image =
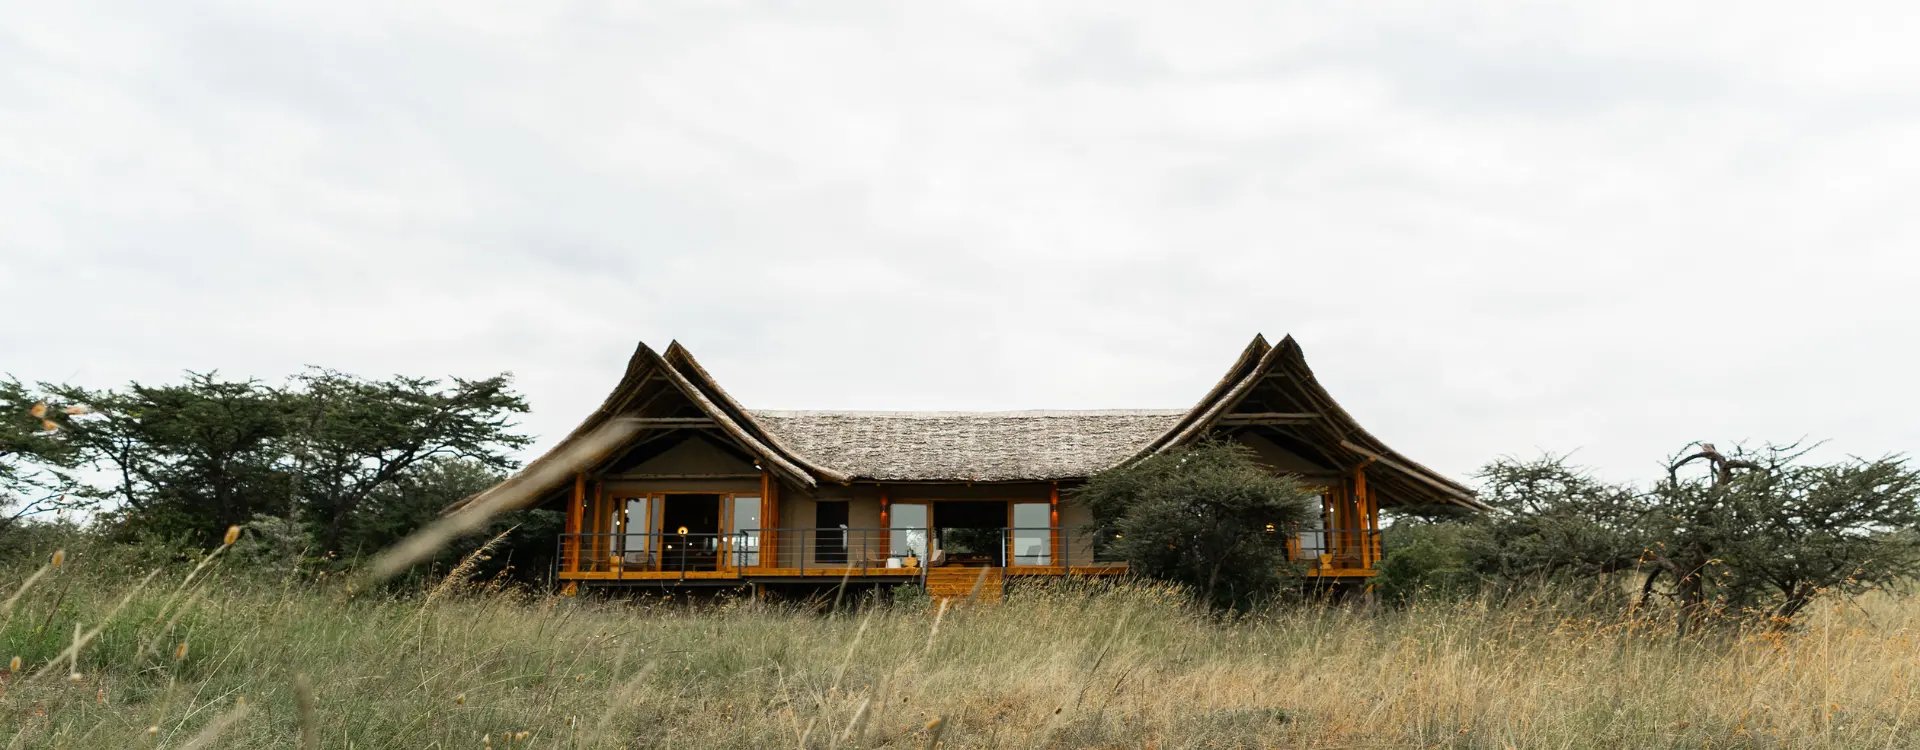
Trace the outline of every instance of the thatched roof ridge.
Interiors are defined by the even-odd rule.
[[[525,487],[529,478],[542,475],[541,469],[608,422],[625,417],[638,418],[643,416],[635,412],[651,384],[657,392],[661,380],[680,392],[713,422],[715,426],[774,471],[804,486],[813,486],[816,482],[813,475],[793,462],[789,455],[769,445],[743,426],[689,379],[643,342],[639,342],[620,379],[598,407],[556,444],[497,485],[449,505],[444,512],[453,512],[488,494],[512,490],[526,490],[530,502],[559,489],[561,485],[548,482],[551,486]]]
[[[639,343],[620,380],[599,407],[555,446],[485,494],[511,489],[528,490],[529,497],[550,496],[562,485],[526,487],[530,476],[561,476],[541,469],[611,421],[632,418],[616,426],[658,430],[715,429],[767,469],[801,486],[862,481],[1038,481],[1083,479],[1095,473],[1199,440],[1219,428],[1232,429],[1252,417],[1236,408],[1258,389],[1260,400],[1299,404],[1308,418],[1287,428],[1322,452],[1338,468],[1367,465],[1389,497],[1409,502],[1446,502],[1484,510],[1468,488],[1393,451],[1357,423],[1315,379],[1298,344],[1288,335],[1276,347],[1257,334],[1224,376],[1190,409],[1050,410],[980,412],[930,411],[787,411],[746,409],[730,396],[684,346],[674,341],[663,355]]]
[[[1327,391],[1313,374],[1305,359],[1303,349],[1289,334],[1275,350],[1280,354],[1279,363],[1312,399],[1321,404],[1330,422],[1347,435],[1341,440],[1341,446],[1434,489],[1444,500],[1477,510],[1492,509],[1476,498],[1473,490],[1424,465],[1405,457],[1363,428]]]
[[[658,357],[644,342],[638,342],[635,350],[629,359],[621,379],[597,408],[591,412],[572,430],[554,446],[491,488],[458,500],[443,509],[443,513],[453,512],[489,494],[521,489],[528,479],[539,474],[539,470],[563,452],[564,448],[581,440],[614,417],[620,407],[640,386]],[[532,488],[531,495],[536,496],[548,492],[551,488]]]
[[[729,436],[733,438],[767,464],[769,468],[807,486],[815,485],[815,480],[806,470],[795,464],[790,454],[770,446],[746,428],[682,373],[662,359],[660,363],[662,374],[688,397]]]
[[[1128,460],[1136,460],[1202,439],[1256,387],[1276,379],[1301,401],[1311,404],[1320,417],[1303,427],[1319,435],[1330,453],[1344,457],[1349,465],[1378,464],[1390,482],[1412,495],[1486,511],[1471,489],[1397,453],[1366,430],[1320,385],[1305,361],[1303,349],[1290,335],[1284,336],[1279,345],[1270,347],[1262,336],[1257,335],[1225,377],[1166,434],[1150,443]]]
[[[676,340],[671,342],[663,358],[669,366],[679,372],[717,408],[722,411],[742,429],[780,454],[783,458],[801,466],[823,480],[846,484],[852,478],[844,472],[810,461],[801,453],[786,445],[775,432],[768,430],[754,418],[753,413],[743,407],[708,373],[687,348]]]
[[[1066,410],[1042,409],[986,411],[952,410],[786,410],[754,409],[749,412],[760,417],[777,418],[847,416],[879,417],[909,419],[936,419],[956,417],[975,417],[1005,419],[1073,417],[1178,417],[1188,412],[1181,409],[1100,409]]]
[[[1216,405],[1238,402],[1229,395],[1234,389],[1248,382],[1248,378],[1259,370],[1263,361],[1272,349],[1263,335],[1257,333],[1222,378],[1171,428],[1138,451],[1133,458],[1140,458],[1162,451],[1176,443],[1176,438],[1189,432],[1193,427],[1207,425],[1209,413],[1213,411]]]
[[[1080,479],[1120,463],[1152,439],[1165,433],[1183,412],[1176,410],[1117,410],[966,412],[938,411],[755,411],[754,418],[783,436],[784,442],[815,464],[831,465],[856,479],[902,481],[958,481],[981,482]]]

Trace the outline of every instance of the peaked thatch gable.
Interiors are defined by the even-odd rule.
[[[698,430],[725,442],[777,476],[802,487],[863,481],[973,482],[1074,480],[1222,432],[1249,429],[1337,471],[1365,465],[1392,503],[1440,502],[1484,509],[1469,489],[1395,452],[1358,425],[1316,381],[1297,343],[1287,336],[1276,347],[1257,335],[1221,380],[1192,408],[1185,410],[934,412],[755,411],[744,408],[676,341],[662,356],[641,343],[608,399],[559,444],[487,494],[511,487],[542,497],[561,489],[552,471],[535,471],[595,430],[613,424],[632,432],[629,446],[670,438],[677,431]],[[520,487],[534,475],[552,486]]]
[[[1366,430],[1321,386],[1305,361],[1303,350],[1291,336],[1284,337],[1278,346],[1269,345],[1263,336],[1257,335],[1225,377],[1172,428],[1148,444],[1132,459],[1137,459],[1192,442],[1224,428],[1284,424],[1285,434],[1312,448],[1325,463],[1337,466],[1370,465],[1390,496],[1398,502],[1440,502],[1487,510],[1467,487],[1394,451]]]

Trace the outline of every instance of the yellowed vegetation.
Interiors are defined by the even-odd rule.
[[[1226,623],[1191,608],[1175,591],[1140,584],[1108,590],[1089,584],[1011,590],[1003,604],[937,613],[923,606],[876,606],[830,615],[740,600],[695,605],[441,591],[441,597],[352,598],[335,589],[241,579],[217,566],[186,587],[94,570],[81,554],[41,577],[0,619],[0,661],[21,657],[0,678],[0,747],[414,747],[573,748],[630,747],[1100,747],[1497,748],[1902,747],[1920,744],[1915,726],[1920,668],[1920,599],[1888,597],[1825,608],[1801,631],[1674,638],[1665,624],[1589,614],[1580,604],[1543,597],[1497,606],[1484,600],[1398,610],[1306,606]],[[32,569],[3,572],[0,596],[12,596]],[[76,654],[74,633],[95,633]]]

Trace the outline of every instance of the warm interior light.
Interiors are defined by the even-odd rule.
[[[689,531],[688,527],[684,526],[680,526],[677,530],[679,535],[688,535]]]
[[[1267,523],[1265,526],[1265,530],[1267,534],[1272,534],[1276,532],[1276,525],[1272,523]]]

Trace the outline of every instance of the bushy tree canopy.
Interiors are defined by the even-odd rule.
[[[1468,584],[1631,576],[1636,607],[1670,603],[1682,631],[1716,616],[1763,617],[1784,625],[1823,593],[1849,595],[1887,586],[1920,573],[1920,474],[1904,458],[1854,459],[1809,466],[1795,450],[1770,448],[1725,454],[1701,442],[1670,462],[1669,475],[1648,488],[1606,483],[1556,457],[1497,461],[1482,471],[1483,499],[1495,508],[1490,515],[1437,530],[1419,525],[1391,531],[1381,584],[1387,591],[1460,590]]]
[[[1211,442],[1172,451],[1096,475],[1073,494],[1073,500],[1089,504],[1103,534],[1136,573],[1188,585],[1216,607],[1244,607],[1273,593],[1289,579],[1291,570],[1286,559],[1284,530],[1310,517],[1312,495],[1293,478],[1276,474],[1259,464],[1245,447],[1233,443]]]
[[[83,460],[69,440],[71,419],[84,408],[71,404],[64,404],[41,388],[31,387],[11,377],[0,381],[0,530],[4,530],[23,518],[78,506],[83,499],[71,494],[74,485],[70,471]]]
[[[317,549],[351,555],[378,550],[412,527],[430,503],[446,503],[495,481],[510,465],[509,452],[528,443],[511,421],[527,407],[505,375],[477,380],[398,377],[378,381],[315,368],[278,387],[258,381],[224,379],[215,374],[191,374],[181,383],[156,386],[134,383],[120,389],[58,388],[60,398],[90,406],[91,414],[73,420],[67,439],[78,460],[97,469],[91,494],[105,503],[107,521],[125,533],[209,545],[230,525],[245,524],[260,516],[285,517],[312,531]]]

